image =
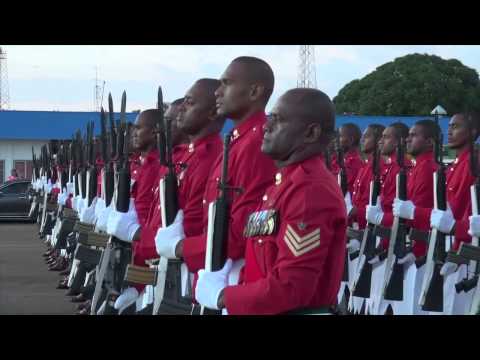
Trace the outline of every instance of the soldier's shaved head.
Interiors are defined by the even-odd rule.
[[[179,106],[183,103],[184,99],[185,98],[180,98],[178,99],[177,99],[172,102],[171,102],[170,106]]]
[[[156,145],[155,131],[157,122],[161,119],[162,110],[156,109],[148,109],[141,112],[137,117],[133,126],[133,133],[132,140],[134,148],[138,151],[145,153],[152,149]]]
[[[281,96],[273,108],[271,115],[265,127],[265,132],[261,150],[274,159],[278,167],[282,167],[320,154],[325,150],[335,133],[335,108],[329,97],[318,89],[297,88],[288,91]]]
[[[241,64],[243,69],[245,73],[245,77],[249,82],[253,83],[257,83],[263,86],[265,90],[264,95],[264,100],[266,105],[270,97],[273,92],[274,86],[274,75],[270,65],[263,60],[255,57],[243,56],[242,57],[238,57],[232,61],[232,65],[234,63]]]
[[[148,109],[143,111],[137,116],[136,123],[140,121],[144,122],[145,125],[151,128],[155,128],[158,120],[159,120],[161,115],[161,111],[158,109]]]
[[[190,137],[191,141],[211,133],[219,132],[225,121],[225,117],[217,114],[216,107],[216,101],[215,92],[220,85],[220,81],[216,79],[207,78],[203,78],[196,81],[187,91],[184,98],[184,102],[182,103],[178,117],[178,125],[181,130]]]
[[[339,129],[339,131],[342,135],[343,131],[348,137],[351,137],[352,145],[354,147],[358,147],[360,143],[361,135],[361,131],[359,127],[356,124],[352,123],[347,123],[342,125]]]
[[[225,117],[232,119],[237,126],[242,122],[254,114],[264,111],[267,104],[273,91],[274,85],[274,76],[271,67],[263,60],[253,57],[242,56],[235,59],[231,62],[220,78],[221,84],[215,92],[217,113]]]
[[[329,141],[335,135],[335,106],[328,96],[320,90],[308,88],[295,88],[286,92],[282,97],[288,104],[290,110],[298,119],[307,123],[310,122],[317,122],[320,126],[325,140]]]

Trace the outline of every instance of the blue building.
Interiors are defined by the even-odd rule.
[[[95,121],[95,133],[100,134],[100,114],[95,112],[70,112],[48,111],[0,111],[0,184],[10,175],[11,170],[15,168],[21,177],[30,178],[32,165],[31,160],[31,150],[33,145],[35,153],[39,154],[41,146],[45,144],[51,139],[71,139],[73,134],[78,129],[85,131],[87,121]],[[426,117],[403,117],[369,116],[337,115],[337,127],[348,122],[356,123],[363,130],[371,123],[378,123],[386,125],[399,121],[411,126],[417,121]],[[445,142],[448,124],[448,118],[444,117],[440,120]],[[226,134],[233,126],[233,122],[228,119],[221,133]],[[126,113],[127,121],[133,122],[139,113]],[[115,113],[115,119],[119,119],[119,113]]]

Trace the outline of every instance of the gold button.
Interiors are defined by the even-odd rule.
[[[262,199],[264,201],[266,201],[268,199],[267,195],[264,195]]]
[[[206,204],[206,200],[204,198],[202,201],[203,204]]]
[[[263,240],[262,239],[258,239],[258,243],[260,246],[263,242]]]
[[[254,133],[256,131],[256,127],[254,127],[253,129]]]

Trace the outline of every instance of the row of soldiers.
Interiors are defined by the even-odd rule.
[[[47,165],[48,152],[42,152],[42,169],[34,172],[33,183],[38,195],[31,211],[39,204],[40,235],[49,247],[44,255],[52,270],[62,271],[64,278],[59,284],[79,305],[79,314],[315,314],[354,313],[375,314],[464,313],[474,307],[477,276],[474,270],[478,238],[471,248],[464,247],[480,234],[480,220],[469,190],[476,182],[476,157],[471,145],[479,135],[480,122],[475,113],[454,114],[449,124],[448,146],[457,152],[457,158],[447,171],[439,155],[440,130],[434,120],[421,120],[410,129],[399,122],[385,127],[372,123],[362,135],[356,124],[345,124],[335,131],[335,108],[328,96],[316,89],[291,89],[281,96],[267,118],[264,110],[274,89],[274,75],[269,65],[259,58],[240,57],[233,60],[219,79],[198,79],[181,99],[172,102],[164,114],[161,91],[157,108],[141,111],[131,128],[124,121],[126,98],[122,100],[121,120],[115,127],[110,100],[111,132],[106,132],[105,115],[102,110],[102,132],[97,153],[91,124],[84,142],[79,134],[74,141],[77,151],[57,151],[55,167]],[[235,126],[222,142],[220,134],[228,117]],[[454,286],[465,280],[473,284],[457,293]],[[85,151],[87,167],[80,166]],[[446,248],[453,235],[455,240],[450,249]]]

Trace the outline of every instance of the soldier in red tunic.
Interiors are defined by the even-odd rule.
[[[396,151],[401,138],[405,139],[408,135],[409,128],[404,124],[396,122],[386,127],[379,142],[380,151],[384,159],[380,171],[380,179],[381,187],[379,200],[375,206],[367,204],[366,213],[367,222],[377,225],[381,225],[385,227],[391,227],[392,223],[386,223],[389,219],[384,216],[385,213],[391,213],[394,199],[396,195],[396,177],[401,168],[397,161]],[[368,310],[371,314],[384,314],[388,306],[392,302],[383,301],[381,296],[382,290],[382,281],[384,277],[385,267],[385,260],[381,261],[379,256],[376,256],[368,262],[373,265],[371,295],[367,302]],[[382,238],[378,250],[385,252],[388,250],[389,238]],[[410,167],[410,162],[405,159],[404,162],[407,169]]]
[[[361,132],[358,126],[353,123],[346,123],[339,128],[339,144],[344,154],[344,163],[347,177],[348,191],[351,195],[353,192],[353,188],[356,177],[361,168],[363,167],[364,163],[361,157],[359,149],[361,136]],[[333,174],[337,176],[340,171],[336,154],[333,154],[331,164]]]
[[[222,270],[214,272],[200,271],[196,289],[197,299],[204,306],[215,309],[225,308],[229,314],[328,313],[331,306],[336,305],[336,298],[342,276],[345,251],[346,211],[342,193],[334,176],[326,169],[322,154],[334,133],[335,113],[333,104],[325,94],[315,89],[293,89],[284,94],[278,101],[265,128],[262,151],[274,160],[278,168],[274,184],[267,189],[258,208],[250,216],[243,233],[247,239],[245,258],[245,265],[239,285],[227,285],[227,275],[232,265],[230,258]]]
[[[373,179],[372,164],[372,155],[375,149],[375,145],[380,139],[385,128],[383,125],[377,124],[370,124],[364,132],[361,141],[362,147],[362,151],[367,157],[365,163],[360,170],[359,170],[353,185],[352,198],[352,208],[349,214],[349,222],[354,222],[358,223],[359,229],[364,229],[366,225],[366,207],[369,201],[369,191],[370,183]]]
[[[275,167],[273,161],[260,151],[263,134],[262,130],[266,120],[265,107],[273,91],[274,81],[274,75],[269,65],[261,59],[250,57],[241,57],[232,61],[220,79],[222,85],[215,91],[217,114],[232,119],[235,125],[230,148],[228,169],[230,186],[243,189],[242,193],[234,195],[231,206],[230,222],[228,240],[228,256],[236,261],[235,269],[232,273],[232,281],[236,283],[238,279],[238,272],[243,264],[245,249],[245,240],[243,232],[248,215],[257,208],[261,201],[266,189],[273,181],[275,173]],[[182,258],[187,266],[189,271],[195,273],[204,267],[205,261],[208,219],[208,205],[218,197],[218,185],[221,174],[223,154],[216,159],[211,168],[202,202],[203,206],[202,221],[202,232],[195,236],[183,236],[183,229],[179,227],[175,232],[175,240],[164,239],[162,247],[158,249],[160,255],[170,257],[172,253],[178,258]],[[157,235],[157,244],[161,242]]]
[[[419,120],[410,130],[406,141],[407,147],[407,152],[414,158],[412,167],[408,174],[407,181],[407,199],[406,202],[395,197],[393,207],[393,213],[385,212],[384,218],[384,222],[390,224],[393,222],[393,216],[397,216],[406,219],[408,227],[418,229],[428,233],[430,228],[430,224],[428,220],[415,216],[415,209],[420,208],[432,208],[434,192],[433,189],[433,174],[438,168],[433,155],[433,148],[437,135],[440,130],[433,120]],[[411,255],[409,260],[414,261],[416,257],[426,256],[427,246],[425,242],[419,241],[414,241],[413,250],[413,258]]]

